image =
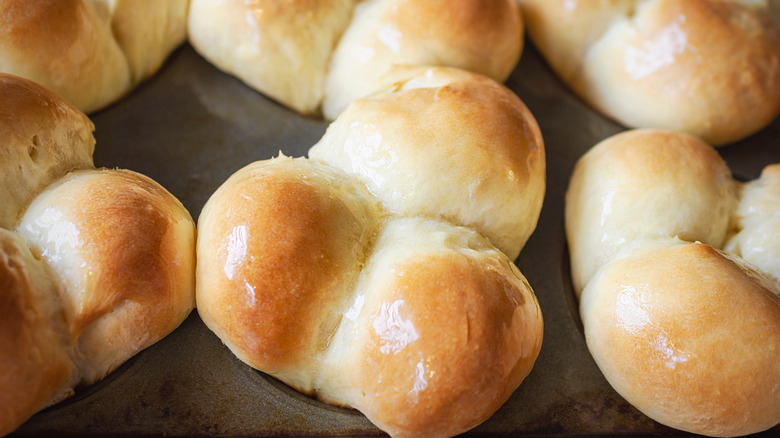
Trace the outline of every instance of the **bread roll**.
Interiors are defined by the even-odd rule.
[[[74,171],[54,182],[32,202],[17,226],[17,231],[50,266],[50,274],[59,285],[58,291],[61,305],[69,323],[69,331],[76,343],[75,359],[83,383],[92,384],[139,351],[147,347],[175,329],[190,312],[194,303],[194,255],[193,225],[188,213],[170,194],[149,178],[131,171],[102,169]]]
[[[326,72],[331,53],[349,22],[357,0],[318,1],[298,0],[281,2],[270,0],[248,2],[232,1],[192,0],[188,20],[189,40],[195,49],[210,62],[226,72],[236,76],[252,87],[303,114],[317,114],[323,97]]]
[[[589,349],[610,384],[628,401],[651,418],[671,427],[707,436],[741,436],[766,430],[780,422],[780,290],[776,281],[767,279],[753,268],[704,244],[679,243],[655,250],[635,250],[631,255],[606,264],[588,284],[582,294],[581,312]]]
[[[529,284],[508,256],[497,249],[493,239],[517,254],[536,224],[545,187],[543,146],[536,122],[520,100],[507,89],[484,77],[458,70],[403,68],[385,92],[353,102],[305,158],[280,157],[250,164],[232,175],[208,200],[198,221],[197,306],[202,319],[241,360],[305,393],[332,404],[357,408],[381,429],[394,436],[451,436],[467,431],[491,416],[528,375],[540,351],[543,329],[541,311]],[[518,204],[529,210],[517,213]],[[428,118],[431,126],[417,122]]]
[[[0,74],[0,88],[3,100],[0,111],[0,161],[0,227],[10,229],[17,223],[28,204],[37,194],[59,177],[72,170],[94,167],[92,159],[95,143],[92,133],[94,126],[85,115],[58,97],[35,84],[10,75]]]
[[[457,67],[487,75],[499,81],[506,79],[519,59],[523,42],[522,18],[515,0],[364,0],[342,0],[326,2],[307,0],[286,1],[256,0],[251,2],[204,0],[192,0],[189,16],[189,40],[198,52],[217,67],[239,78],[252,87],[294,110],[309,115],[323,114],[332,121],[354,99],[371,93],[377,89],[375,82],[393,65],[403,64]]]
[[[327,119],[334,120],[354,99],[371,94],[377,89],[375,83],[392,65],[448,66],[475,72],[502,82],[508,78],[520,57],[523,43],[523,21],[518,9],[513,1],[493,0],[367,0],[357,5],[351,22],[333,53],[326,79],[323,112]]]
[[[655,0],[649,1],[623,0],[614,2],[569,0],[519,0],[527,23],[529,35],[555,71],[583,100],[604,114],[629,127],[652,128],[685,132],[702,138],[711,145],[723,145],[742,139],[768,125],[780,112],[780,6],[776,1],[702,0]]]
[[[386,84],[388,91],[357,101],[330,126],[323,137],[309,152],[310,158],[326,162],[359,178],[388,209],[397,214],[435,217],[476,228],[512,259],[516,258],[535,227],[542,206],[545,182],[545,157],[542,137],[536,120],[518,97],[496,82],[458,69],[428,69],[420,67],[400,66],[392,69],[379,83]]]
[[[677,237],[689,241],[699,241],[717,247],[723,246],[731,229],[731,215],[737,204],[737,186],[727,166],[714,149],[691,135],[653,130],[635,130],[625,132],[606,139],[586,153],[575,165],[566,196],[566,227],[572,263],[573,285],[578,294],[599,267],[616,256],[622,246],[643,238]]]
[[[342,320],[322,358],[321,368],[314,390],[323,399],[332,403],[356,407],[379,427],[393,436],[454,436],[472,428],[489,418],[509,397],[529,373],[539,352],[542,338],[542,318],[538,303],[526,279],[509,259],[475,231],[421,218],[403,218],[390,221],[379,236],[347,306],[338,309]]]
[[[186,21],[188,0],[161,0],[149,1],[127,0],[4,0],[0,5],[0,71],[30,79],[52,90],[84,112],[94,112],[114,102],[156,71],[171,51],[186,39]]]
[[[178,200],[149,178],[127,170],[94,169],[91,156],[95,144],[89,119],[55,94],[26,79],[0,73],[0,148],[3,184],[0,188],[0,286],[0,336],[0,406],[0,436],[11,432],[35,412],[72,394],[75,387],[95,383],[135,354],[173,331],[194,307],[194,222]]]
[[[346,175],[331,168],[305,159],[281,157],[272,160],[256,162],[236,172],[209,199],[199,216],[197,278],[197,297],[200,316],[213,331],[228,344],[235,354],[250,365],[273,374],[285,373],[291,385],[312,392],[311,376],[295,375],[304,363],[314,359],[312,354],[328,341],[324,336],[332,332],[339,320],[331,315],[344,306],[354,287],[358,272],[365,261],[369,245],[377,232],[382,212],[365,188],[352,184]]]
[[[759,180],[743,183],[734,180],[722,159],[710,146],[687,134],[647,130],[625,132],[605,140],[586,153],[577,164],[566,196],[566,223],[575,292],[581,295],[580,310],[588,346],[601,371],[619,394],[652,419],[678,429],[709,436],[741,436],[765,430],[780,423],[780,295],[777,265],[780,254],[777,235],[780,204],[777,164],[766,168]]]

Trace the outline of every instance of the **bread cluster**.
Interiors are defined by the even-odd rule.
[[[339,0],[328,1],[288,0],[221,1],[217,0],[192,0],[188,23],[189,40],[196,50],[216,66],[279,102],[304,114],[322,114],[331,121],[354,99],[371,93],[376,87],[375,82],[395,64],[457,67],[489,76],[502,83],[516,66],[523,47],[523,23],[516,0]]]
[[[737,141],[768,125],[780,112],[780,4],[772,0],[747,1],[733,0],[630,0],[609,2],[584,0],[520,0],[530,37],[556,73],[587,103],[608,116],[629,127],[650,128],[688,132],[715,146]]]
[[[82,111],[89,113],[101,109],[122,97],[142,81],[157,71],[170,53],[186,39],[186,23],[189,0],[56,0],[3,0],[0,4],[0,71],[30,79],[59,94]]]
[[[611,387],[648,417],[677,429],[712,436],[747,435],[780,424],[780,165],[768,166],[756,181],[738,182],[713,147],[735,142],[763,128],[780,114],[780,5],[772,0],[148,0],[4,0],[0,2],[0,306],[0,436],[11,432],[36,412],[103,378],[132,356],[173,331],[197,304],[201,319],[242,362],[324,402],[356,409],[391,436],[451,436],[466,432],[492,416],[529,374],[541,349],[544,319],[531,286],[513,262],[536,227],[545,193],[545,152],[538,124],[520,99],[502,85],[521,57],[525,19],[530,36],[554,71],[588,104],[627,127],[641,127],[602,141],[577,162],[567,191],[565,219],[573,282],[589,350]],[[240,168],[213,193],[200,214],[197,235],[191,216],[173,196],[149,178],[128,170],[94,168],[92,124],[85,114],[112,104],[153,73],[185,38],[208,62],[295,111],[334,120],[306,157],[279,156]]]
[[[15,76],[0,74],[0,253],[0,387],[0,436],[11,432],[35,412],[70,395],[76,387],[96,382],[136,353],[168,334],[184,320],[194,306],[194,224],[189,214],[173,196],[148,177],[126,170],[95,169],[92,158],[95,143],[90,120],[81,112],[38,84]]]
[[[575,167],[566,197],[566,230],[570,248],[573,283],[580,300],[580,311],[588,346],[600,369],[618,393],[644,413],[659,422],[678,429],[711,436],[738,436],[762,431],[780,423],[780,221],[780,165],[768,165],[756,181],[737,182],[713,147],[688,134],[649,130],[623,132],[600,143],[584,155]]]
[[[208,200],[198,220],[197,305],[202,319],[242,361],[328,403],[357,408],[379,427],[394,436],[447,436],[464,432],[490,417],[530,372],[542,342],[542,315],[530,285],[512,262],[535,227],[545,190],[544,149],[539,129],[530,112],[514,94],[489,78],[455,69],[399,67],[390,72],[383,92],[352,102],[304,158],[279,157],[250,164],[232,175]]]

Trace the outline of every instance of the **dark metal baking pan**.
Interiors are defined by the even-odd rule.
[[[543,348],[532,372],[505,405],[492,417],[469,434],[508,436],[537,435],[685,435],[647,419],[612,390],[587,352],[570,284],[563,224],[563,198],[575,160],[597,142],[624,129],[585,106],[562,85],[532,46],[527,43],[522,59],[507,83],[524,101],[539,121],[546,144],[548,168],[547,194],[539,225],[517,262],[537,294],[546,321]],[[34,416],[14,434],[21,436],[75,435],[80,436],[128,435],[137,436],[257,436],[280,435],[332,436],[374,436],[383,434],[356,411],[328,406],[309,399],[237,360],[207,328],[194,312],[173,334],[134,357],[105,380]],[[325,131],[325,121],[303,117],[279,105],[208,64],[187,44],[175,52],[159,73],[114,106],[92,115],[96,128],[96,165],[127,168],[149,175],[177,196],[196,219],[209,196],[230,174],[252,161],[274,157],[280,150],[290,156],[303,156]],[[719,150],[738,178],[755,178],[766,164],[780,162],[780,120],[752,137]]]

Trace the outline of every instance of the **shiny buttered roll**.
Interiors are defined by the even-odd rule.
[[[11,432],[35,412],[72,394],[75,388],[98,381],[135,354],[172,332],[191,311],[194,305],[194,222],[179,201],[150,178],[128,170],[95,169],[91,158],[95,143],[89,118],[55,94],[26,79],[0,73],[0,221],[0,383],[0,436]]]
[[[518,0],[521,5],[530,37],[558,75],[586,102],[604,114],[629,127],[682,131],[699,137],[716,146],[735,142],[765,127],[780,113],[780,3],[774,0],[743,1],[739,0],[632,0],[616,1],[566,0]]]
[[[188,28],[190,43],[211,63],[286,106],[305,114],[322,114],[332,121],[352,100],[369,94],[377,89],[376,81],[394,65],[450,66],[469,70],[503,81],[508,77],[519,59],[523,45],[523,23],[516,0],[353,0],[320,1],[296,0],[280,2],[276,0],[237,1],[193,0],[190,8]]]
[[[599,367],[615,390],[651,419],[678,429],[709,436],[740,436],[766,430],[780,423],[780,240],[780,165],[767,166],[759,179],[743,183],[733,179],[727,166],[711,146],[688,134],[649,130],[623,132],[600,143],[584,155],[575,167],[566,197],[566,231],[569,244],[574,288],[580,299],[580,311],[588,346]]]
[[[467,431],[487,419],[502,405],[530,372],[542,343],[543,318],[532,289],[513,261],[537,223],[545,188],[545,163],[542,139],[534,118],[516,95],[489,78],[455,69],[402,67],[388,75],[386,92],[354,101],[310,151],[308,158],[279,157],[251,164],[236,172],[208,200],[198,221],[197,304],[200,317],[241,360],[307,394],[334,405],[355,407],[392,436],[451,436]]]
[[[156,72],[170,53],[186,39],[186,23],[189,0],[156,0],[152,1],[132,0],[2,0],[0,7],[0,71],[30,79],[59,94],[83,112],[93,112],[113,103],[142,81]]]

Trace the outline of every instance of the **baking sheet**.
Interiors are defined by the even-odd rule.
[[[625,129],[589,109],[560,83],[529,42],[520,62],[507,83],[536,115],[547,146],[548,182],[545,203],[538,227],[516,262],[534,288],[545,318],[545,335],[541,353],[530,376],[494,416],[468,434],[518,435],[686,435],[655,423],[634,409],[610,388],[587,351],[569,278],[563,223],[563,198],[571,171],[577,159],[596,142]],[[242,363],[205,327],[195,311],[174,333],[130,360],[105,380],[34,416],[14,434],[20,436],[78,435],[221,436],[310,435],[319,436],[371,436],[384,435],[357,411],[329,406],[310,399]],[[96,126],[95,165],[130,169],[149,175],[178,197],[196,220],[207,198],[230,174],[252,161],[274,157],[281,151],[290,156],[301,156],[325,133],[326,122],[301,116],[270,100],[208,64],[186,44],[173,54],[160,72],[116,105],[91,116]],[[719,150],[739,179],[755,179],[766,164],[780,162],[780,120],[748,139]]]

